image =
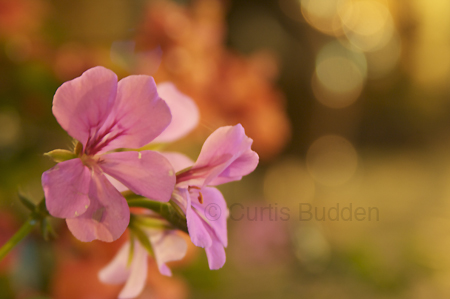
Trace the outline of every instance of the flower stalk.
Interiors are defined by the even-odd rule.
[[[12,237],[0,248],[0,260],[1,260],[17,245],[31,232],[38,222],[38,220],[35,215],[32,215]]]
[[[47,241],[49,235],[55,236],[53,229],[50,225],[47,218],[51,217],[45,207],[45,198],[41,203],[35,206],[31,204],[28,200],[25,201],[27,207],[33,212],[21,227],[0,249],[0,261],[16,246],[33,230],[36,225],[40,223],[44,237]],[[188,233],[186,219],[183,213],[178,210],[176,204],[171,202],[167,203],[163,203],[155,201],[152,201],[144,197],[131,193],[127,194],[124,191],[129,207],[139,207],[151,210],[157,213],[166,220],[175,228]],[[144,221],[144,219],[136,219],[136,221]],[[24,202],[24,198],[20,197],[21,201]]]
[[[31,211],[31,215],[29,217],[21,227],[0,249],[0,261],[32,231],[37,224],[40,224],[42,233],[45,240],[48,240],[50,236],[55,238],[56,234],[53,229],[48,220],[49,214],[46,208],[45,202],[45,198],[37,205],[34,204],[24,196],[21,194],[19,194],[19,198],[22,203]]]
[[[137,195],[132,195],[126,196],[129,207],[139,207],[149,209],[159,214],[160,215],[176,228],[184,232],[188,233],[187,224],[185,215],[179,212],[179,210],[174,207],[175,204],[170,203],[165,203],[154,201],[148,200],[147,198]]]

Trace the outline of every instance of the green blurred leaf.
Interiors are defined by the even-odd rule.
[[[134,255],[134,253],[135,239],[133,234],[130,234],[130,243],[129,254],[127,264],[127,266],[130,266]]]
[[[154,253],[152,246],[146,233],[139,228],[134,226],[129,228],[131,229],[131,230],[138,240],[144,247],[153,257]]]
[[[35,211],[36,207],[35,204],[19,191],[18,194],[19,199],[24,206],[31,211]]]

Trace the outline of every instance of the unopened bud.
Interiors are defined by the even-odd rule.
[[[70,151],[61,149],[58,149],[54,150],[44,154],[44,155],[49,157],[53,159],[56,162],[61,162],[76,158],[77,158],[77,155],[74,153]]]

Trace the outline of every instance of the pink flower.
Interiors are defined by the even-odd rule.
[[[133,298],[138,296],[144,288],[146,282],[147,272],[147,263],[148,253],[146,249],[140,242],[135,239],[133,248],[132,261],[129,260],[131,247],[129,241],[121,248],[112,262],[99,272],[99,277],[102,282],[110,284],[115,284],[126,283],[119,296],[119,298]],[[172,120],[170,124],[152,143],[165,142],[170,142],[182,138],[187,134],[197,125],[199,117],[198,109],[196,105],[191,99],[180,92],[172,83],[167,82],[158,84],[157,89],[160,96],[164,98],[171,111],[172,116]],[[141,228],[145,231],[153,248],[154,256],[160,272],[167,276],[171,276],[171,272],[165,263],[171,261],[179,260],[185,256],[187,248],[186,242],[172,230]],[[115,179],[108,176],[109,181],[119,190],[124,191],[129,189]],[[152,216],[153,212],[146,212]]]
[[[146,283],[148,262],[147,264],[148,252],[137,240],[134,240],[134,246],[131,263],[129,265],[130,249],[130,242],[125,243],[111,263],[104,268],[99,273],[99,278],[102,282],[110,284],[116,284],[125,283],[124,287],[120,293],[118,298],[133,298],[138,296],[142,291]],[[171,230],[151,229],[146,229],[146,232],[152,245],[156,262],[160,272],[164,275],[171,276],[171,270],[167,267],[166,263],[170,261],[174,261],[182,259],[186,255],[187,245],[183,238],[176,234],[176,231]]]
[[[192,99],[179,91],[173,83],[169,82],[164,82],[157,85],[157,91],[160,97],[164,99],[170,110],[172,118],[170,123],[161,134],[156,137],[150,144],[152,146],[158,143],[166,143],[179,140],[188,134],[198,125],[199,119],[199,114],[198,107]],[[128,188],[113,178],[107,176],[111,183],[121,192],[129,190]]]
[[[169,201],[175,184],[175,177],[172,165],[160,154],[153,151],[111,151],[121,148],[140,148],[155,139],[171,122],[171,114],[166,102],[159,97],[153,78],[148,76],[130,76],[117,83],[117,76],[111,71],[102,67],[95,67],[85,72],[79,77],[65,83],[56,91],[53,102],[53,113],[61,126],[83,146],[77,158],[59,163],[51,169],[42,174],[42,182],[48,211],[55,217],[66,218],[67,225],[75,237],[82,241],[90,241],[97,239],[110,242],[118,238],[125,230],[129,222],[130,213],[126,200],[114,186],[110,183],[105,174],[109,175],[137,194],[159,201]]]
[[[224,248],[227,244],[227,223],[228,211],[224,197],[219,190],[213,187],[228,182],[239,180],[244,176],[252,172],[256,167],[259,161],[257,153],[251,150],[252,139],[246,136],[243,127],[239,124],[235,126],[228,126],[219,128],[208,137],[204,144],[197,160],[193,165],[189,158],[177,153],[168,153],[164,154],[171,162],[175,170],[179,171],[191,165],[190,169],[177,175],[177,183],[173,197],[186,214],[188,229],[191,240],[197,246],[205,248],[208,259],[210,269],[219,269],[224,265],[226,257]]]

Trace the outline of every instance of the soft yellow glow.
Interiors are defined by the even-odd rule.
[[[420,25],[415,32],[415,37],[411,49],[411,57],[409,65],[414,81],[424,87],[434,89],[437,87],[447,87],[450,73],[450,42],[449,38],[450,34],[450,19],[447,14],[450,10],[450,2],[446,0],[436,0],[432,1],[420,0],[414,0],[413,7],[418,20],[420,20]]]
[[[344,31],[349,41],[355,46],[364,51],[372,51],[384,46],[390,39],[395,31],[392,17],[387,7],[380,3],[372,0],[356,0],[352,1],[348,1],[340,7],[339,12]]]
[[[295,205],[300,201],[303,202],[309,202],[313,199],[315,191],[315,186],[314,182],[309,175],[304,164],[301,160],[294,158],[287,158],[269,168],[264,178],[264,194],[266,199],[270,201],[279,203],[283,202],[287,204],[291,203]]]
[[[333,42],[324,47],[319,53],[316,60],[316,70],[312,82],[312,87],[317,100],[326,106],[333,108],[343,108],[353,103],[359,96],[362,90],[365,81],[367,70],[367,66],[364,54],[349,50],[341,45],[337,42]]]
[[[20,119],[18,114],[14,111],[5,111],[0,113],[0,148],[10,146],[15,144],[18,140],[20,136],[21,130]]]
[[[362,84],[363,80],[363,75],[358,67],[354,62],[349,59],[345,57],[337,56],[333,56],[325,59],[318,64],[316,68],[316,73],[318,78],[323,85],[328,89],[333,92],[340,93],[344,93],[353,90]]]
[[[317,182],[327,186],[335,186],[345,184],[353,175],[357,168],[357,160],[358,160],[356,151],[350,142],[344,138],[336,135],[328,135],[317,139],[310,147],[307,153],[307,158],[306,162],[309,173]]]
[[[303,223],[295,229],[293,239],[294,250],[295,255],[310,272],[322,272],[330,260],[331,252],[330,246],[325,236],[320,228],[320,226],[314,223]]]
[[[340,22],[338,14],[338,7],[347,0],[301,0],[301,10],[303,15],[305,19],[310,25],[323,32],[332,35],[339,35],[342,31]]]
[[[361,93],[364,85],[359,85],[355,88],[346,92],[339,93],[333,92],[325,87],[317,78],[316,74],[314,74],[312,80],[311,85],[312,83],[312,88],[315,98],[322,104],[330,108],[336,108],[334,109],[344,108],[351,105],[357,100]]]
[[[366,53],[366,57],[368,64],[368,77],[372,79],[380,78],[385,76],[388,74],[397,66],[400,59],[401,51],[401,43],[399,35],[394,35],[393,37],[386,45],[375,51],[370,52]]]

